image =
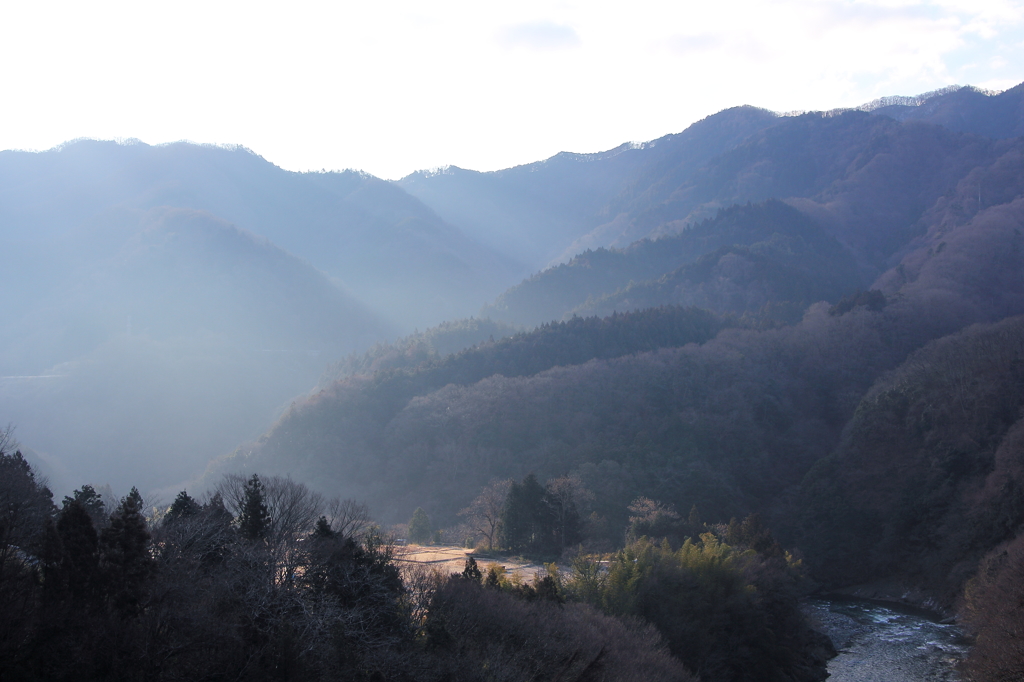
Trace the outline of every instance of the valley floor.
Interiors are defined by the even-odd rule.
[[[505,568],[506,576],[518,575],[523,582],[530,583],[536,575],[546,575],[545,566],[515,558],[483,553],[453,545],[434,545],[430,546],[408,545],[397,548],[395,560],[401,567],[420,565],[438,570],[444,573],[461,573],[465,567],[466,560],[470,557],[474,558],[484,573],[493,562]]]

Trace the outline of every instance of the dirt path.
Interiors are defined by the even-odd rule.
[[[543,565],[528,562],[509,557],[492,556],[485,553],[477,553],[458,546],[436,545],[429,546],[410,545],[396,548],[396,560],[401,564],[417,564],[426,565],[448,573],[460,573],[464,569],[467,558],[471,555],[475,558],[481,570],[485,573],[489,564],[496,563],[504,567],[508,575],[517,574],[526,582],[531,582],[536,574],[546,575],[546,570]]]

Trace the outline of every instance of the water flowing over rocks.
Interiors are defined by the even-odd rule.
[[[955,682],[961,679],[955,666],[967,655],[968,645],[961,631],[955,625],[942,623],[928,612],[898,605],[844,598],[822,598],[808,602],[807,607],[811,615],[818,620],[822,629],[831,637],[840,653],[828,664],[829,682]]]

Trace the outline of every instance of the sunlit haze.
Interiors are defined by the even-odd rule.
[[[486,171],[544,158],[560,151],[596,151],[681,130],[694,121],[732,105],[752,104],[782,111],[854,106],[885,95],[921,93],[957,83],[1002,90],[1024,80],[1024,3],[1007,0],[983,2],[961,0],[833,2],[744,0],[714,3],[652,1],[625,3],[569,2],[444,2],[334,3],[322,2],[6,3],[0,12],[3,107],[0,116],[0,149],[45,149],[74,138],[137,138],[151,144],[187,139],[197,142],[244,145],[289,170],[358,168],[388,179],[447,164]]]

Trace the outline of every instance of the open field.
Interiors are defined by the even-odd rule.
[[[396,548],[396,561],[401,565],[419,564],[450,573],[461,573],[469,556],[475,558],[481,570],[486,572],[488,564],[496,563],[504,567],[509,576],[517,574],[526,582],[531,582],[536,574],[545,575],[547,571],[543,565],[532,563],[513,557],[506,557],[478,552],[461,547],[449,545],[435,545],[429,546],[409,545]]]

